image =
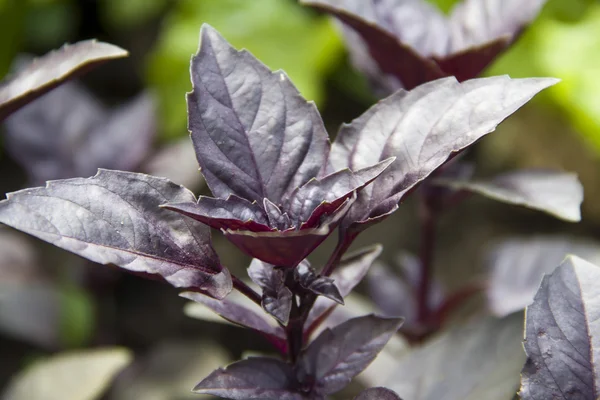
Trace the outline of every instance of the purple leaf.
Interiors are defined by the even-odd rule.
[[[306,398],[293,390],[296,384],[293,368],[289,365],[276,359],[260,357],[254,357],[231,364],[225,368],[221,368],[213,372],[196,386],[192,391],[202,394],[208,394],[228,399],[245,400],[249,399],[272,400],[302,400]]]
[[[523,309],[531,303],[544,275],[553,271],[556,265],[560,264],[567,254],[574,254],[587,259],[595,263],[600,263],[600,244],[593,241],[557,236],[540,236],[529,238],[514,238],[503,241],[494,246],[489,254],[487,263],[490,270],[490,277],[487,292],[488,304],[493,314],[500,317]]]
[[[583,188],[576,175],[577,174],[546,170],[523,170],[503,174],[487,181],[471,181],[440,179],[434,180],[435,184],[458,190],[463,190],[477,193],[489,198],[510,204],[521,205],[525,207],[542,211],[564,220],[572,222],[577,222],[581,220],[580,206],[583,200]]]
[[[315,383],[313,390],[317,395],[329,395],[342,389],[359,373],[368,366],[402,324],[403,319],[399,318],[387,319],[370,315],[349,320],[331,329],[326,330],[313,341],[301,356],[300,364],[302,373]]]
[[[346,255],[331,276],[342,297],[348,296],[352,290],[364,277],[367,273],[373,262],[381,253],[382,249],[382,245],[375,245],[350,254]],[[305,325],[309,327],[326,312],[331,308],[336,306],[337,303],[329,299],[319,296],[310,312]]]
[[[266,198],[278,205],[295,189],[318,175],[325,163],[329,145],[327,133],[315,105],[303,99],[284,72],[273,72],[246,51],[237,51],[211,27],[205,24],[201,31],[201,44],[198,54],[193,58],[191,70],[194,91],[188,95],[189,128],[199,163],[210,189],[216,197],[225,198],[232,194],[261,203]]]
[[[344,304],[343,298],[335,284],[333,278],[318,275],[307,260],[303,260],[294,270],[294,276],[296,281],[304,288],[315,294],[323,296],[332,300],[339,304]]]
[[[175,211],[199,221],[216,229],[231,229],[233,230],[242,229],[254,232],[267,232],[271,230],[268,225],[269,223],[263,211],[256,203],[252,203],[247,200],[231,194],[226,200],[200,196],[197,203],[179,203],[167,204],[160,206],[170,210]]]
[[[413,400],[487,400],[512,399],[518,387],[519,373],[525,358],[522,347],[523,329],[523,314],[514,314],[507,318],[501,319],[487,317],[474,320],[456,326],[398,358],[396,366],[391,366],[379,374],[388,376],[377,377],[385,386],[394,391],[402,398]]]
[[[353,399],[355,400],[402,400],[396,393],[391,390],[381,387],[373,387],[375,388],[370,388],[363,391],[360,394]]]
[[[399,81],[405,88],[409,89],[444,76],[454,76],[460,81],[475,78],[500,54],[514,42],[522,31],[536,16],[546,0],[535,0],[524,3],[517,0],[465,0],[457,4],[448,18],[425,0],[399,1],[352,0],[301,0],[306,4],[333,15],[348,26],[344,31],[353,63],[373,81],[384,84],[390,92],[397,88],[395,81]],[[394,77],[394,82],[390,84],[390,77]]]
[[[520,396],[523,400],[538,399],[597,399],[600,392],[597,355],[600,344],[599,340],[600,293],[598,289],[600,270],[597,266],[575,256],[570,256],[550,276],[545,276],[532,304],[526,308],[526,329],[524,347],[528,357],[522,372]]]
[[[104,264],[114,264],[130,271],[145,274],[157,274],[176,287],[202,291],[216,298],[224,298],[232,287],[231,278],[227,270],[222,267],[211,245],[209,228],[166,210],[162,210],[159,205],[170,201],[175,202],[194,201],[194,195],[186,189],[167,180],[142,174],[105,170],[101,170],[92,178],[78,178],[48,182],[47,186],[23,190],[8,194],[7,199],[0,202],[0,222],[96,262]]]
[[[252,329],[264,335],[270,340],[274,341],[279,344],[286,342],[286,337],[285,333],[281,327],[272,325],[261,315],[242,305],[230,300],[229,297],[219,300],[214,299],[199,293],[189,292],[181,293],[182,297],[189,299],[205,306],[226,320],[238,325]]]
[[[0,83],[0,121],[21,107],[69,79],[112,59],[127,57],[128,52],[114,45],[93,40],[88,40],[69,45],[64,45],[61,49],[53,51],[35,60],[26,68],[22,70],[9,79]]]
[[[285,285],[285,271],[270,264],[261,261],[257,259],[253,259],[248,269],[248,273],[252,281],[263,289],[262,300],[262,305],[265,310],[283,324],[287,324],[292,306],[293,294]]]
[[[358,198],[344,219],[342,226],[345,230],[352,226],[356,229],[362,229],[361,225],[381,220],[395,210],[399,201],[413,188],[456,153],[462,150],[495,129],[498,124],[543,89],[558,81],[548,78],[511,79],[505,76],[469,80],[460,84],[453,78],[446,78],[425,84],[409,92],[401,90],[372,107],[364,114],[353,122],[342,127],[332,147],[329,159],[329,170],[334,171],[343,168],[360,169],[392,156],[396,156],[396,161],[382,173],[380,177],[359,193]]]
[[[353,172],[348,169],[343,169],[319,179],[314,178],[292,193],[289,207],[290,213],[296,218],[296,225],[303,221],[307,227],[314,227],[321,218],[324,213],[330,213],[337,209],[345,200],[351,197],[352,193],[361,189],[373,181],[387,168],[392,164],[395,159],[393,157],[357,171]]]
[[[33,184],[41,184],[49,180],[91,175],[99,168],[105,168],[123,170],[135,170],[149,153],[155,131],[155,110],[153,98],[147,94],[142,95],[127,104],[109,112],[85,89],[74,82],[70,82],[44,95],[37,101],[24,107],[6,120],[6,139],[7,149],[28,173]]]
[[[293,268],[304,259],[325,240],[328,236],[337,226],[355,200],[356,194],[343,203],[329,216],[323,218],[319,227],[296,230],[291,228],[284,231],[256,232],[245,230],[235,230],[227,229],[222,231],[225,236],[240,249],[250,256],[274,265]]]

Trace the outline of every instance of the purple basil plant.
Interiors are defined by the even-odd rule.
[[[372,362],[403,323],[403,317],[369,315],[348,319],[315,335],[319,327],[362,279],[382,248],[377,246],[345,254],[358,235],[390,215],[430,175],[439,180],[442,193],[491,192],[510,201],[577,219],[580,192],[555,200],[551,207],[540,200],[539,191],[529,191],[529,182],[548,182],[543,176],[516,176],[525,182],[518,198],[504,179],[491,183],[456,183],[448,161],[487,134],[540,91],[556,83],[554,78],[513,79],[502,76],[461,81],[449,76],[391,94],[349,124],[343,124],[332,145],[317,108],[302,97],[283,71],[272,71],[246,51],[236,50],[210,26],[201,27],[201,47],[191,63],[192,92],[188,94],[188,125],[197,159],[213,197],[196,197],[189,190],[166,179],[145,174],[102,169],[93,177],[49,181],[45,186],[10,193],[0,204],[0,222],[98,263],[112,264],[138,274],[159,277],[186,292],[181,295],[203,304],[227,320],[260,333],[271,342],[281,357],[251,357],[214,371],[197,385],[193,391],[231,399],[322,399],[341,390]],[[211,228],[216,228],[237,247],[254,258],[248,269],[249,280],[230,274],[211,245]],[[336,229],[339,241],[326,264],[315,269],[306,258]],[[379,386],[360,393],[356,399],[399,399],[397,394]],[[227,296],[234,288],[262,308],[263,314],[257,313]]]

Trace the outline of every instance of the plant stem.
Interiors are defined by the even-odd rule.
[[[245,283],[233,275],[231,276],[234,288],[254,302],[260,306],[262,306],[262,299],[260,295],[254,290]]]
[[[421,324],[428,324],[431,313],[429,301],[432,275],[432,265],[435,245],[436,233],[436,224],[434,212],[426,197],[421,197],[419,213],[421,221],[420,246],[420,277],[417,292],[417,321]]]
[[[297,303],[295,295],[292,304],[292,309],[290,313],[290,318],[286,327],[286,331],[288,344],[288,352],[291,364],[295,364],[302,349],[304,344],[304,337],[303,333],[304,321],[300,312],[300,308]]]

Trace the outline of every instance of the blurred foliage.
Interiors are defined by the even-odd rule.
[[[546,91],[534,100],[557,106],[594,148],[596,153],[600,157],[600,98],[597,94],[600,88],[600,3],[596,0],[549,0],[537,20],[523,35],[519,41],[486,72],[487,75],[495,75],[508,74],[513,77],[550,76],[561,78],[562,82]],[[457,0],[428,0],[447,12]]]
[[[136,28],[148,22],[159,15],[165,9],[168,4],[168,0],[100,0],[99,4],[101,16],[105,25],[118,29],[129,30]]]
[[[61,307],[60,324],[59,329],[61,342],[64,346],[73,348],[83,346],[87,344],[92,336],[95,326],[95,312],[93,300],[88,292],[77,286],[67,282],[61,289],[60,295]]]
[[[324,17],[319,17],[290,0],[264,0],[258,1],[236,0],[180,0],[166,18],[155,50],[151,57],[148,70],[148,78],[150,85],[156,88],[160,97],[164,131],[168,137],[186,135],[186,106],[184,94],[192,89],[188,74],[191,55],[197,51],[200,25],[204,22],[212,25],[236,47],[247,49],[272,69],[283,69],[306,98],[320,103],[323,99],[323,78],[337,63],[342,53],[342,46],[338,34],[330,21]]]

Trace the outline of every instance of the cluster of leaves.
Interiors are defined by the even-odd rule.
[[[464,1],[447,20],[419,1],[398,2],[393,10],[378,10],[380,2],[306,1],[334,13],[362,37],[358,51],[372,56],[382,73],[391,74],[408,90],[399,89],[350,123],[342,126],[332,145],[316,106],[304,99],[283,71],[272,71],[245,50],[237,51],[209,25],[202,26],[200,49],[191,64],[192,92],[188,94],[188,125],[198,163],[214,197],[199,196],[163,177],[101,168],[94,177],[51,180],[44,186],[11,193],[0,204],[0,222],[98,263],[113,264],[138,274],[161,279],[186,292],[181,295],[205,306],[232,323],[257,331],[285,358],[251,357],[212,372],[193,391],[234,399],[322,399],[343,389],[374,360],[405,320],[399,314],[407,313],[413,334],[430,333],[454,298],[432,284],[426,274],[432,250],[428,239],[438,214],[471,193],[540,210],[568,221],[579,221],[583,192],[575,175],[549,171],[517,171],[485,181],[471,180],[471,168],[463,162],[447,162],[488,133],[540,91],[557,82],[549,78],[512,79],[506,76],[473,79],[495,56],[507,47],[544,2],[540,1],[515,18],[514,4],[503,5],[507,17],[496,25],[480,25],[470,37],[458,35],[469,15],[491,9],[494,1]],[[526,362],[521,393],[524,398],[543,398],[550,393],[579,394],[587,399],[594,391],[593,340],[581,351],[594,328],[594,267],[579,261],[545,279],[527,316]],[[331,324],[334,310],[366,275],[382,248],[377,246],[349,255],[344,255],[359,234],[390,215],[418,185],[424,207],[425,257],[408,263],[404,293],[417,289],[408,307],[399,312],[388,296],[380,296],[389,316],[366,315]],[[63,68],[42,68],[38,81],[19,75],[0,88],[0,111],[6,115],[68,77],[65,73],[91,64],[87,57]],[[448,393],[442,384],[420,381],[437,361],[418,351],[398,368],[429,398],[439,398],[442,391],[454,399],[483,389],[475,380]],[[210,228],[218,229],[232,243],[254,259],[247,270],[251,284],[229,272],[212,246]],[[548,362],[554,348],[561,353],[566,345],[585,359],[577,363],[590,378],[577,381],[568,375],[547,385],[559,364]],[[77,143],[77,155],[89,158],[85,150],[107,130],[98,120],[108,119],[107,127],[123,124],[119,111],[109,114],[85,101],[81,106],[100,119],[86,118],[90,143]],[[395,378],[388,383],[398,394],[378,386],[364,391],[355,399],[415,398],[415,385],[405,386]],[[327,262],[318,272],[306,258],[337,228],[339,242]],[[560,307],[579,303],[583,331],[565,326],[566,313],[548,305],[556,287]],[[427,37],[403,32],[396,39],[391,32],[408,19],[427,25]],[[498,331],[491,322],[472,345],[487,350],[491,332]],[[256,311],[228,296],[234,288],[255,304]],[[70,59],[69,49],[43,60],[51,66]],[[74,157],[65,168],[68,174],[87,173]],[[394,24],[381,28],[370,17],[392,15]],[[107,167],[130,169],[141,161],[139,156]],[[460,371],[442,363],[440,375],[449,376]],[[497,313],[506,315],[526,305],[520,303]],[[74,90],[75,86],[64,86],[52,95]],[[371,278],[377,292],[384,278]],[[138,155],[148,151],[144,146],[132,150]],[[495,369],[490,356],[485,371]],[[448,348],[443,340],[431,347]],[[16,142],[27,134],[13,133]],[[406,35],[419,40],[404,43]],[[27,126],[16,122],[13,131]],[[36,115],[35,103],[28,111]]]

